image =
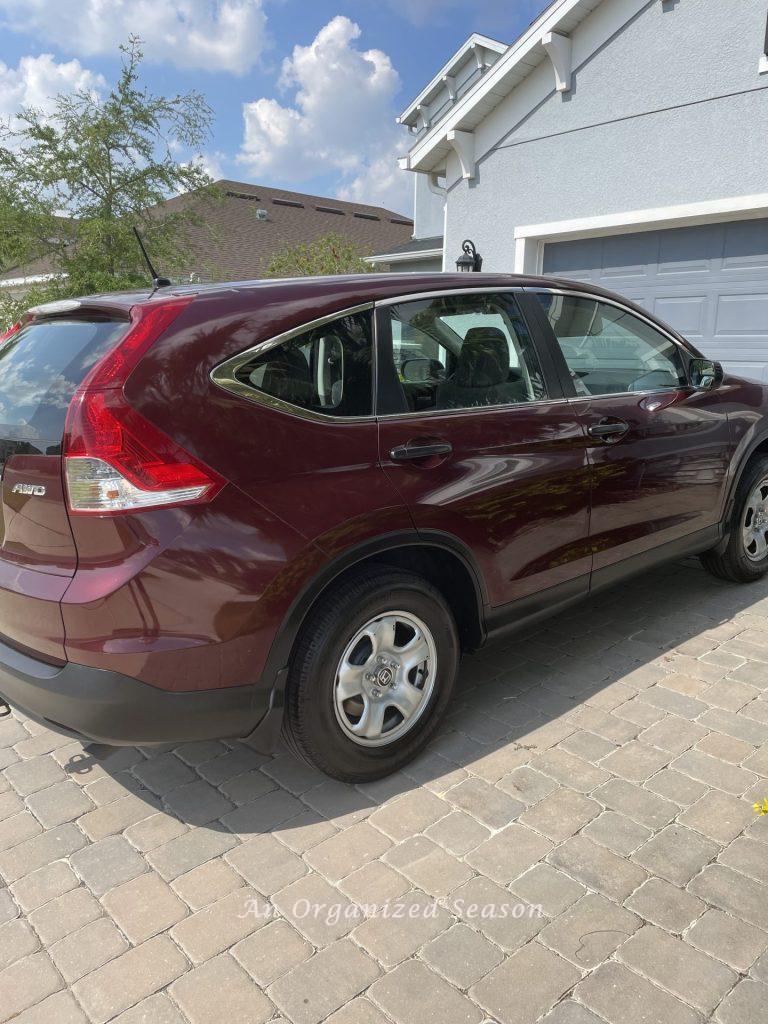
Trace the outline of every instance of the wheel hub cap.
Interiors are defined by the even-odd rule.
[[[386,688],[393,682],[394,676],[392,670],[388,668],[382,668],[376,675],[376,680],[379,687]]]
[[[373,618],[358,630],[347,645],[337,668],[334,690],[334,707],[337,720],[347,736],[360,745],[381,746],[395,742],[412,729],[429,703],[435,684],[437,663],[435,642],[430,630],[423,621],[411,613],[391,612]]]
[[[760,482],[753,490],[747,500],[742,529],[742,536],[745,553],[751,561],[763,561],[768,555],[768,478]]]

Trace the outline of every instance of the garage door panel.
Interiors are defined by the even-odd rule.
[[[659,296],[653,302],[651,307],[655,315],[678,331],[691,339],[703,337],[705,333],[708,310],[708,298],[704,296],[676,297],[665,296]]]
[[[756,269],[768,271],[768,221],[760,220],[734,223],[726,226],[723,265],[723,270]]]
[[[755,379],[768,381],[768,220],[761,219],[547,244],[544,253],[544,272],[598,284],[613,289],[646,308],[686,336],[709,357],[720,359],[729,371]]]
[[[755,337],[768,340],[768,295],[727,295],[719,296],[716,326],[716,337],[730,336]]]
[[[657,237],[645,233],[637,236],[609,236],[604,239],[602,258],[602,275],[605,280],[635,279],[648,277],[649,269],[657,264],[659,243]]]
[[[551,248],[555,251],[549,252],[549,245],[545,250],[549,267],[546,272],[554,276],[563,276],[573,279],[593,280],[594,267],[600,267],[602,259],[602,239],[586,239],[565,243]]]
[[[658,233],[659,241],[659,252],[657,272],[659,276],[708,274],[713,259],[719,258],[722,250],[722,229],[702,228]]]

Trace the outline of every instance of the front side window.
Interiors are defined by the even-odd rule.
[[[371,316],[368,312],[347,315],[315,328],[310,329],[283,343],[256,354],[236,370],[236,380],[265,396],[312,412],[337,417],[372,415],[372,341]]]
[[[619,307],[586,297],[540,293],[538,297],[544,308],[569,370],[577,395],[584,396],[676,389],[687,385],[685,367],[677,345],[642,319]]]
[[[418,412],[434,410],[466,409],[532,402],[546,397],[543,374],[531,339],[514,296],[502,294],[476,294],[472,295],[447,295],[429,299],[402,302],[387,308],[391,329],[393,357],[405,411]]]

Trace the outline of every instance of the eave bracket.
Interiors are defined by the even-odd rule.
[[[476,171],[475,150],[475,135],[471,132],[456,130],[450,130],[447,134],[447,141],[451,144],[459,159],[462,171],[462,177],[466,180],[472,180],[475,176]]]
[[[563,93],[571,90],[572,68],[572,42],[570,37],[556,32],[551,32],[543,34],[541,42],[554,68],[557,91]]]

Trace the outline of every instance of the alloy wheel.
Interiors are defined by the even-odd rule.
[[[397,741],[412,729],[428,705],[435,686],[437,665],[436,646],[431,630],[422,620],[411,613],[392,611],[372,618],[356,632],[347,645],[337,667],[334,686],[334,705],[337,721],[346,735],[356,743],[365,746],[383,746]]]
[[[768,478],[765,478],[755,486],[747,500],[743,522],[742,534],[745,553],[749,559],[756,562],[763,561],[768,555]]]

